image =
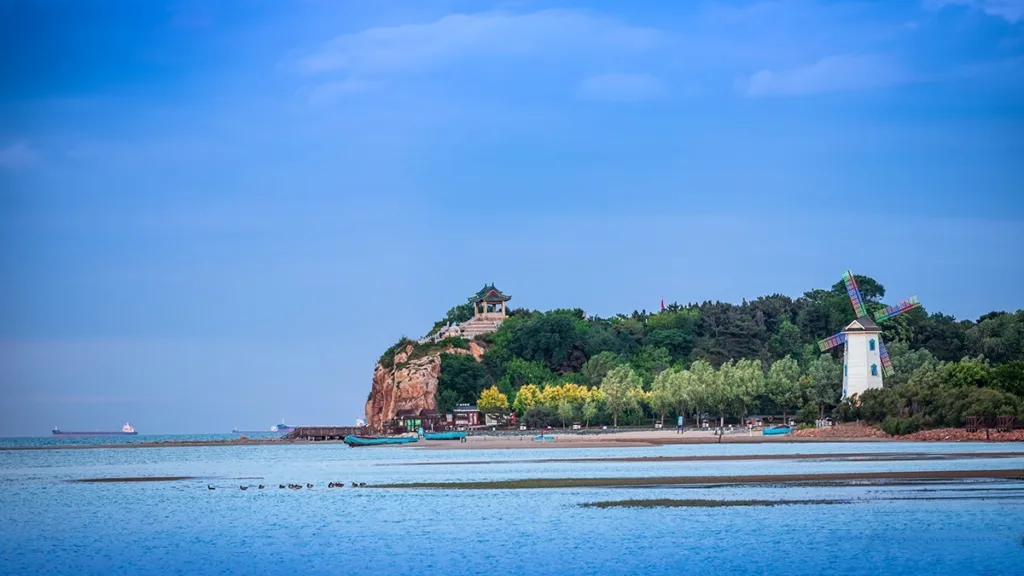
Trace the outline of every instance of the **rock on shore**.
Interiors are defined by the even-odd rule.
[[[372,428],[377,428],[394,417],[399,410],[411,410],[417,412],[424,410],[435,410],[441,364],[440,356],[445,353],[456,354],[472,354],[479,362],[485,350],[476,341],[470,341],[468,350],[454,347],[445,348],[411,359],[417,346],[410,344],[396,353],[391,367],[387,368],[380,363],[375,366],[371,392],[365,407],[367,425]]]

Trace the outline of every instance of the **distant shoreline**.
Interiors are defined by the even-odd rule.
[[[977,444],[1003,444],[1015,441],[995,435],[988,442],[983,438],[957,439],[905,437],[851,436],[805,436],[787,435],[767,436],[737,431],[720,438],[708,430],[692,430],[679,435],[673,430],[635,430],[576,433],[569,431],[550,430],[543,433],[555,436],[555,442],[533,442],[533,435],[539,432],[503,435],[499,433],[470,434],[464,442],[436,440],[424,440],[403,446],[359,448],[363,450],[386,449],[439,450],[598,448],[637,448],[684,444],[780,444],[813,443],[946,442]],[[276,438],[234,438],[236,439],[164,441],[128,443],[17,446],[0,447],[0,451],[45,450],[121,449],[132,448],[186,448],[195,447],[344,445],[340,440],[321,441],[287,440]]]

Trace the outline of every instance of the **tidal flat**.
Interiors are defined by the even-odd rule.
[[[248,445],[141,450],[20,450],[0,454],[0,553],[5,571],[14,574],[309,574],[370,575],[441,571],[451,575],[478,574],[480,565],[499,566],[508,574],[671,575],[698,564],[707,573],[775,573],[783,565],[788,575],[820,574],[841,565],[845,574],[1012,574],[1024,563],[1024,456],[1007,455],[1007,445],[929,444],[926,452],[947,458],[912,459],[924,451],[920,443],[887,442],[876,444],[747,444],[530,450],[456,450],[354,449],[338,444]],[[379,489],[383,485],[472,483],[489,487],[505,482],[568,484],[560,489]],[[684,501],[688,506],[583,506],[589,502]],[[665,478],[710,479],[721,483],[657,484]],[[821,480],[828,477],[862,478],[867,475],[896,475],[905,479]],[[302,485],[301,491],[277,488],[289,484]],[[344,482],[345,489],[329,489],[330,482]]]
[[[832,500],[725,500],[703,499],[632,499],[624,500],[590,502],[579,504],[585,508],[712,508],[735,507],[764,507],[794,505],[810,505],[848,504],[852,501]]]
[[[418,482],[369,485],[376,488],[426,488],[456,490],[475,490],[610,487],[640,487],[686,485],[764,484],[793,483],[846,483],[869,480],[951,480],[974,479],[1010,479],[1024,482],[1024,469],[1009,469],[1005,470],[953,470],[861,472],[801,474],[771,474],[732,476],[671,476],[649,477],[543,478],[466,482]]]

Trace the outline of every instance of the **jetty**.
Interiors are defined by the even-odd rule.
[[[333,440],[338,441],[343,440],[346,436],[353,435],[357,436],[365,433],[365,427],[361,426],[298,426],[281,439],[286,440],[325,441]]]

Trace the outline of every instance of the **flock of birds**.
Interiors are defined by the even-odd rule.
[[[303,488],[302,484],[279,484],[279,489],[289,489],[298,490]],[[345,482],[330,482],[327,488],[341,488],[345,487]],[[367,483],[363,482],[351,482],[351,487],[365,487]],[[250,485],[240,485],[239,489],[244,491],[250,488]],[[314,488],[314,484],[310,483],[306,483],[305,487],[308,489]],[[216,490],[216,486],[210,484],[208,486],[208,490]],[[261,490],[265,488],[264,484],[259,484],[256,488]]]

